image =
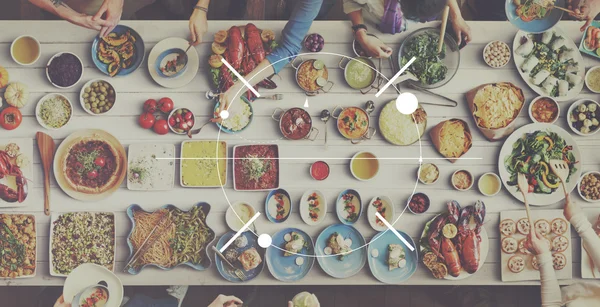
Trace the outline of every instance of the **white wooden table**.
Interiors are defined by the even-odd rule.
[[[88,116],[78,104],[80,87],[89,79],[106,77],[97,70],[91,61],[90,46],[96,33],[59,21],[0,21],[0,64],[9,70],[11,80],[27,83],[32,93],[29,102],[22,110],[24,117],[22,125],[14,131],[0,130],[0,138],[34,138],[35,132],[44,130],[36,121],[34,111],[37,101],[48,92],[62,92],[76,104],[72,121],[59,131],[47,131],[58,143],[71,133],[80,129],[91,128],[103,129],[114,135],[127,147],[131,143],[158,142],[178,145],[188,137],[171,134],[160,136],[139,127],[136,121],[147,98],[172,97],[177,107],[187,107],[194,111],[198,122],[204,122],[212,112],[213,105],[203,97],[209,86],[207,63],[213,33],[236,23],[227,21],[210,21],[206,42],[197,47],[201,60],[200,72],[190,84],[177,90],[165,89],[153,82],[148,73],[146,62],[130,76],[111,79],[120,97],[109,116]],[[482,196],[475,188],[467,192],[455,192],[449,182],[452,172],[460,168],[468,168],[477,178],[485,172],[496,171],[501,142],[489,143],[476,128],[465,103],[464,93],[485,82],[510,81],[523,89],[528,102],[536,96],[521,79],[512,63],[501,69],[491,69],[482,60],[482,49],[490,40],[500,40],[511,44],[517,30],[507,22],[471,22],[474,40],[461,51],[460,70],[450,82],[436,91],[459,101],[457,108],[426,106],[429,128],[448,118],[460,118],[468,122],[473,132],[473,147],[465,157],[481,157],[483,160],[463,160],[453,164],[444,160],[436,161],[441,170],[441,179],[436,185],[428,186],[419,185],[417,190],[428,194],[432,203],[429,213],[419,216],[406,213],[395,226],[417,239],[425,223],[437,212],[444,210],[446,201],[454,199],[465,205],[473,204],[477,199],[483,199],[487,206],[486,226],[490,239],[490,249],[484,266],[473,277],[455,282],[434,279],[422,264],[406,284],[423,285],[501,285],[499,235],[497,230],[499,211],[524,209],[522,204],[510,196],[506,190],[492,198]],[[214,266],[202,273],[183,266],[167,272],[149,267],[136,276],[121,272],[129,253],[125,240],[131,226],[124,211],[130,204],[139,204],[149,210],[169,203],[186,209],[202,200],[212,205],[208,223],[218,237],[228,231],[223,217],[228,206],[221,189],[183,189],[177,182],[173,190],[166,192],[130,192],[123,183],[118,191],[105,200],[89,203],[72,199],[62,192],[52,177],[51,210],[56,212],[94,210],[108,210],[116,212],[117,243],[116,272],[126,285],[188,284],[193,285],[231,285],[219,275]],[[257,225],[258,231],[273,234],[283,227],[299,227],[315,238],[327,226],[337,222],[333,205],[338,193],[346,188],[357,188],[365,202],[377,195],[387,195],[394,200],[397,212],[404,206],[416,180],[417,160],[383,160],[380,175],[370,182],[359,182],[351,176],[347,160],[328,160],[333,174],[324,182],[316,182],[309,175],[310,160],[281,160],[281,187],[288,190],[296,206],[303,192],[311,188],[317,188],[324,192],[330,205],[325,221],[319,226],[309,226],[303,223],[297,211],[282,225],[270,223],[263,215]],[[305,96],[294,81],[294,69],[287,67],[281,73],[283,80],[276,80],[278,89],[266,92],[285,94],[284,100],[277,102],[260,100],[254,103],[255,118],[251,127],[239,136],[220,134],[228,143],[230,154],[233,145],[251,143],[240,136],[257,141],[279,140],[281,157],[308,156],[318,158],[349,158],[358,151],[368,149],[380,157],[418,157],[418,145],[400,147],[389,144],[378,135],[372,140],[354,146],[336,131],[334,120],[329,121],[329,149],[324,150],[322,132],[315,142],[281,140],[278,124],[269,117],[275,107],[288,108],[304,104]],[[38,269],[36,278],[0,281],[1,285],[62,285],[64,279],[50,277],[48,264],[49,220],[43,213],[42,171],[39,156],[35,147],[35,172],[29,198],[36,200],[26,207],[0,210],[4,212],[25,212],[35,214],[38,222]],[[376,114],[385,103],[395,98],[397,94],[390,89],[376,100],[374,93],[362,95],[345,84],[342,70],[336,67],[340,57],[321,55],[335,84],[331,92],[309,98],[309,110],[318,129],[324,130],[318,116],[323,108],[332,110],[337,104],[363,106],[367,100],[374,100],[377,106]],[[85,71],[82,82],[72,89],[63,92],[53,87],[46,79],[44,67],[51,56],[59,51],[72,51],[84,59]],[[131,21],[123,23],[137,30],[144,40],[147,54],[158,41],[168,37],[187,37],[187,21]],[[311,31],[323,34],[326,44],[323,51],[352,55],[350,23],[343,21],[314,22]],[[42,42],[42,56],[33,67],[21,67],[10,58],[9,47],[13,39],[22,34],[33,35]],[[295,284],[310,285],[380,284],[371,274],[367,265],[356,277],[340,280],[327,276],[316,263],[310,274]],[[600,161],[598,137],[575,137],[582,151],[584,171],[595,169]],[[226,191],[230,200],[246,200],[263,212],[266,192],[233,192],[230,170]],[[581,38],[580,23],[562,21],[560,25],[577,44]],[[580,278],[580,246],[578,238],[573,238],[574,281]],[[266,270],[248,285],[282,285]],[[273,29],[278,35],[285,24],[280,21],[258,21],[256,26]],[[425,133],[422,140],[424,157],[439,157]],[[375,234],[363,216],[356,226],[368,240]],[[379,36],[396,49],[407,33]],[[216,139],[218,130],[216,126],[210,126],[199,135],[198,139]],[[525,108],[517,120],[518,127],[530,122]],[[564,116],[569,103],[563,103],[561,118],[557,124],[568,130]],[[585,67],[599,65],[596,60],[584,55]],[[579,96],[594,99],[599,98],[585,90]],[[416,92],[419,98],[429,101],[441,101]],[[391,69],[384,63],[384,75],[391,76]],[[559,203],[547,208],[560,208]]]

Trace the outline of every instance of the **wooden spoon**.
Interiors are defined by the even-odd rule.
[[[526,195],[527,194],[529,185],[527,181],[526,175],[522,173],[518,173],[518,187],[523,196],[523,200],[525,204],[527,216],[529,221],[530,227],[533,227],[533,221],[531,217],[529,204],[527,200]]]
[[[566,187],[566,181],[568,177],[570,170],[568,165],[564,160],[552,159],[554,160],[549,160],[549,164],[552,171],[560,180],[561,181],[565,197],[568,197],[569,192],[568,194]]]
[[[442,17],[442,22],[440,32],[440,38],[438,43],[437,54],[441,53],[443,45],[444,45],[444,38],[446,30],[448,20],[449,12],[449,6],[445,6]]]
[[[55,151],[55,145],[54,141],[51,136],[45,133],[41,132],[37,132],[36,135],[37,143],[41,158],[43,167],[44,175],[44,212],[48,217],[50,214],[50,169],[52,165],[53,160]]]

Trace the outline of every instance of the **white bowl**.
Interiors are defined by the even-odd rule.
[[[417,176],[420,182],[426,185],[430,185],[436,183],[439,179],[440,175],[440,171],[438,166],[432,163],[424,163],[426,164],[422,164],[417,170]],[[423,167],[423,166],[427,164],[430,164],[434,166],[438,173],[438,175],[435,180],[434,180],[431,182],[425,182],[420,176],[420,171]]]
[[[237,232],[243,227],[244,223],[240,219],[234,210],[234,209],[242,206],[247,206],[249,211],[249,215],[248,220],[249,220],[256,214],[256,210],[252,205],[247,202],[240,201],[234,203],[230,206],[228,208],[226,212],[226,222],[230,229]],[[243,231],[249,230],[248,228]],[[244,216],[240,218],[245,218]]]
[[[171,132],[172,132],[179,135],[187,135],[187,132],[178,132],[173,128],[169,122],[169,119],[174,115],[177,110],[184,110],[184,109],[192,113],[193,123],[191,128],[190,126],[190,130],[192,130],[195,125],[196,121],[194,113],[189,109],[184,107],[180,107],[182,108],[174,108],[169,114],[166,119],[167,121],[168,126]]]
[[[17,64],[25,66],[29,66],[34,64],[40,58],[41,54],[41,45],[39,41],[34,37],[29,35],[22,35],[18,37],[11,43],[10,49],[10,53],[12,58]],[[35,41],[38,47],[38,54],[34,61],[31,61],[33,62],[27,64],[17,61],[14,55],[13,51],[13,47],[16,41],[20,39],[25,37],[29,37]]]
[[[590,174],[594,174],[598,176],[600,176],[600,172],[596,171],[590,171],[585,173],[579,178],[577,186],[577,190],[581,198],[587,202],[593,203],[597,203],[600,202],[600,199],[596,200],[593,200],[585,198],[581,192],[581,182],[584,177]]]
[[[490,42],[483,48],[482,53],[482,57],[484,61],[489,67],[494,68],[501,68],[505,66],[510,62],[512,57],[511,52],[512,54],[510,47],[504,42],[495,40]],[[497,67],[493,66],[485,60],[485,52],[488,47],[493,43],[496,43],[494,42],[499,42],[507,47],[508,51],[509,58],[507,62],[502,65]]]
[[[108,81],[104,79],[93,79],[85,83],[82,87],[79,94],[79,98],[80,104],[84,111],[89,114],[92,115],[97,116],[104,115],[112,111],[115,107],[117,100],[117,92],[114,86]],[[107,111],[106,112],[97,114],[86,108],[84,100],[83,95],[85,92],[85,88],[90,87],[92,83],[96,82],[100,82],[99,81],[105,82],[109,84],[112,88],[115,93],[115,101],[112,108]]]
[[[76,54],[69,52],[60,52],[52,56],[48,62],[45,70],[48,81],[54,86],[60,89],[68,89],[73,87],[78,84],[81,80],[84,74],[84,66],[82,60]],[[71,54],[75,56],[78,60],[80,64],[82,69],[81,74],[78,80],[73,84],[71,86],[65,87],[60,86],[53,83],[49,76],[48,69],[51,63],[54,59],[63,54]]]
[[[461,191],[467,191],[471,189],[475,181],[473,175],[470,171],[463,169],[459,169],[461,170],[457,170],[452,174],[451,179],[451,184],[456,190]],[[471,181],[469,186],[465,189],[460,189],[455,185],[454,184],[453,180],[452,180],[454,177],[458,172],[465,172],[471,177]]]
[[[35,113],[36,118],[39,124],[46,129],[51,130],[57,130],[64,127],[69,123],[73,116],[74,111],[72,102],[65,96],[61,94],[57,93],[51,93],[42,97],[38,102],[36,106]],[[69,117],[66,123],[62,126],[57,128],[48,126],[39,115],[40,110],[41,106],[44,101],[53,97],[57,97],[57,96],[62,98],[66,100],[71,108],[71,112]]]
[[[544,124],[546,122],[540,122],[535,119],[532,113],[532,107],[536,101],[537,102],[539,99],[544,98],[549,99],[557,106],[557,110],[558,110],[556,118],[552,121],[551,122],[547,122],[547,124],[553,124],[557,121],[560,116],[560,107],[557,101],[554,99],[550,97],[546,96],[538,96],[531,101],[528,108],[528,114],[531,120],[535,123],[540,123]]]
[[[502,182],[500,178],[497,174],[492,172],[487,172],[489,173],[485,173],[479,177],[478,182],[478,188],[481,193],[486,196],[494,196],[498,194],[501,191],[502,187]],[[481,181],[484,176],[486,176],[487,175],[491,175],[496,178],[499,184],[499,188],[492,194],[487,194],[482,191],[481,186]]]
[[[586,134],[582,133],[577,129],[573,127],[570,120],[571,114],[575,108],[579,106],[581,104],[587,102],[592,102],[596,104],[598,109],[599,107],[600,109],[600,104],[594,100],[588,99],[581,99],[572,103],[568,110],[566,117],[567,124],[571,130],[572,131],[576,134],[582,136],[591,136],[595,134],[599,131],[600,131],[600,126],[595,130],[591,132]],[[600,120],[600,118],[597,119]]]
[[[586,72],[584,80],[585,82],[586,87],[592,92],[595,93],[600,93],[600,91],[596,91],[592,89],[589,85],[588,81],[588,77],[591,71],[598,69],[600,69],[600,66],[595,66],[593,67],[592,67]],[[584,46],[586,45],[584,44],[583,44]]]
[[[361,152],[357,152],[352,158],[350,162],[350,170],[353,176],[358,180],[363,181],[367,181],[371,180],[376,177],[379,172],[381,166],[379,163],[379,161],[375,154],[371,153],[373,152],[363,151],[359,151]],[[361,153],[366,153],[372,155],[374,160],[377,161],[377,169],[374,175],[370,178],[365,179],[363,178],[358,177],[354,172],[352,168],[352,164],[359,154],[363,154]]]

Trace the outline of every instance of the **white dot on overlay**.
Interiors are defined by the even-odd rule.
[[[268,234],[260,234],[258,238],[258,244],[263,248],[267,248],[271,245],[272,241],[272,237]]]
[[[396,100],[396,107],[401,114],[409,115],[413,113],[418,107],[418,101],[417,97],[413,94],[409,92],[404,92],[399,95]]]
[[[227,119],[229,116],[229,112],[226,110],[222,110],[219,114],[222,119]]]

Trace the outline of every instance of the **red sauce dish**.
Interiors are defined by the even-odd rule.
[[[412,197],[409,203],[409,210],[415,214],[421,214],[425,212],[429,209],[430,203],[428,196],[423,193],[415,193]]]
[[[322,161],[315,161],[311,166],[310,170],[311,176],[316,180],[320,180],[318,181],[324,180],[328,177],[330,173],[330,169],[328,164],[326,162]]]

